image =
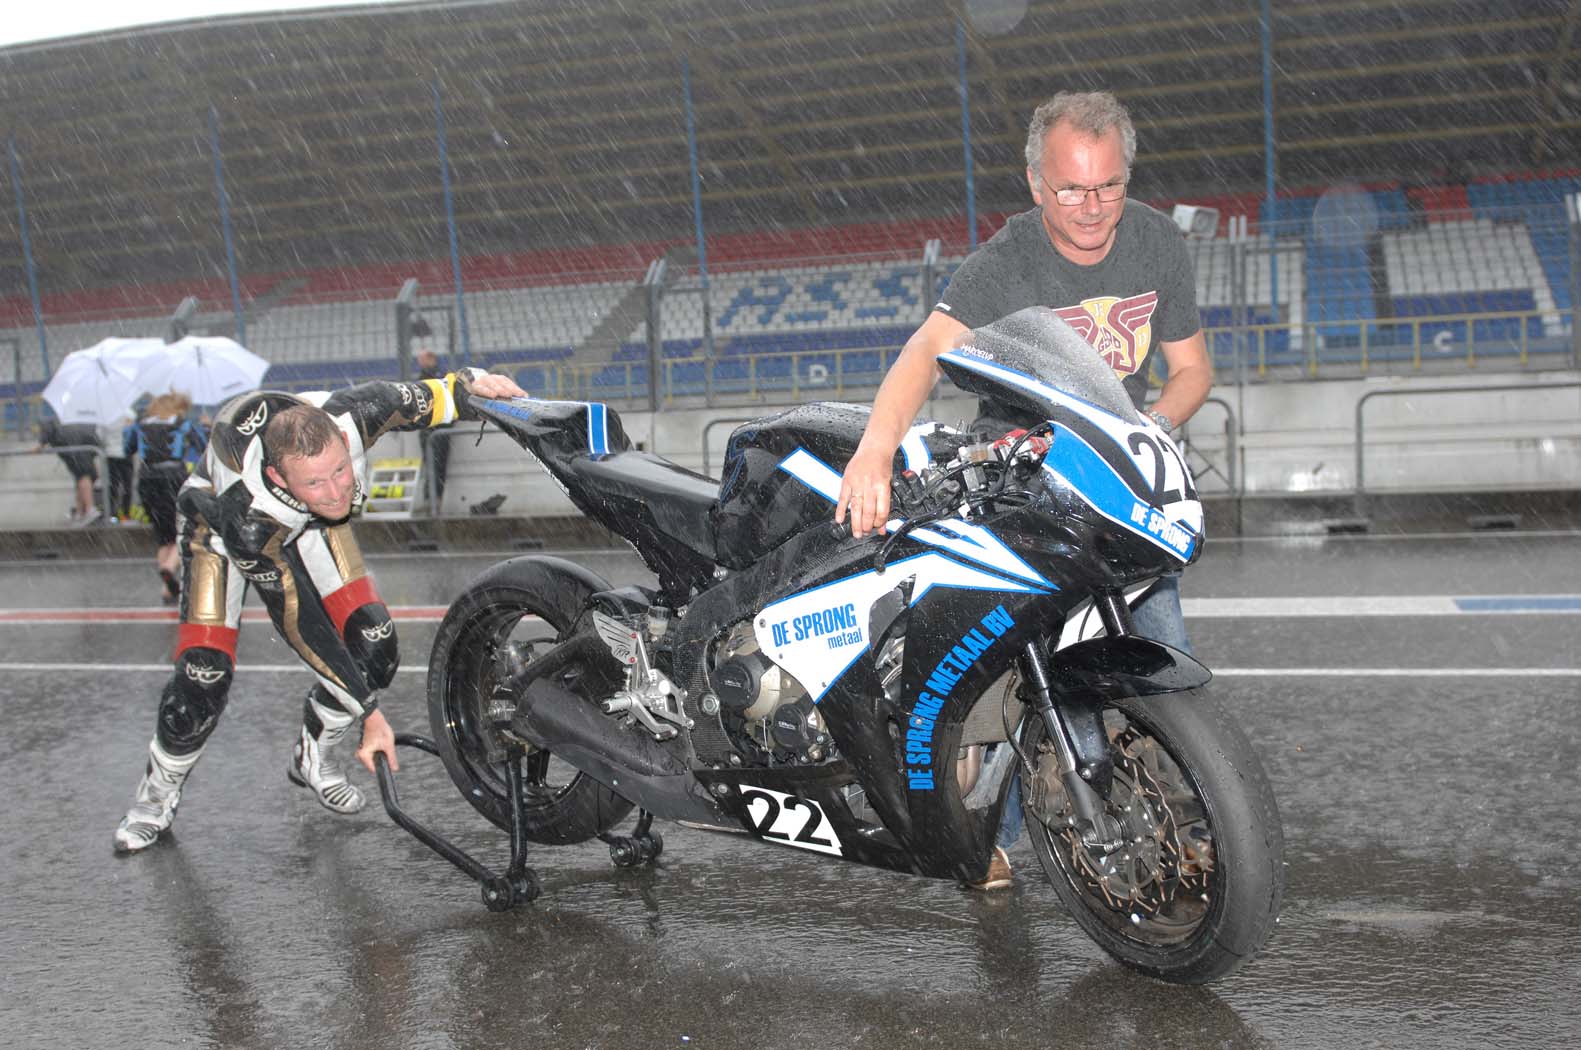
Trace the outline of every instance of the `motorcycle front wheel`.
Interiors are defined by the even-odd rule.
[[[609,585],[571,563],[544,557],[525,557],[502,563],[481,574],[452,604],[436,635],[428,673],[428,698],[431,729],[448,774],[470,804],[497,827],[510,829],[510,800],[505,755],[511,744],[495,726],[499,704],[512,702],[506,682],[569,635],[589,595]],[[633,803],[542,749],[530,747],[522,762],[526,838],[539,844],[569,844],[589,840],[624,820]],[[574,663],[554,673],[557,682],[592,705],[621,687],[618,671],[611,660]]]
[[[1030,718],[1021,745],[1037,771],[1022,787],[1026,826],[1041,865],[1061,901],[1081,928],[1111,956],[1142,973],[1173,983],[1203,984],[1228,975],[1262,949],[1276,922],[1284,888],[1282,831],[1274,795],[1249,743],[1209,695],[1195,692],[1108,701],[1102,714],[1114,767],[1113,784],[1103,807],[1108,843],[1100,846],[1082,835],[1041,720]]]

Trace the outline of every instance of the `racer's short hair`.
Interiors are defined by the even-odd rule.
[[[328,413],[314,405],[300,404],[280,410],[267,424],[263,437],[265,456],[270,463],[279,464],[286,458],[317,456],[339,439],[340,430]]]

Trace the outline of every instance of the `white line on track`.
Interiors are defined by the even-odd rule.
[[[1330,677],[1353,678],[1381,677],[1396,678],[1536,678],[1581,677],[1581,668],[1503,668],[1489,667],[1467,668],[1440,667],[1426,668],[1349,668],[1299,667],[1284,668],[1218,667],[1211,670],[1218,677]],[[148,663],[10,662],[0,664],[0,672],[50,671],[135,673],[139,672],[169,674],[172,666],[167,663]],[[237,672],[295,673],[307,670],[303,664],[251,664],[243,662]],[[427,667],[400,667],[399,674],[427,674]]]
[[[1490,667],[1468,668],[1441,667],[1425,668],[1329,668],[1316,667],[1294,668],[1218,667],[1210,668],[1216,677],[1325,677],[1358,678],[1376,677],[1403,678],[1536,678],[1581,677],[1581,668],[1504,668]]]
[[[1330,544],[1407,543],[1438,540],[1469,540],[1503,542],[1554,538],[1581,539],[1581,529],[1557,527],[1507,530],[1448,529],[1435,531],[1346,533],[1331,534],[1323,530],[1298,531],[1242,536],[1216,533],[1208,537],[1206,550],[1210,555],[1215,548],[1231,544],[1312,547]],[[520,556],[523,552],[511,549],[479,550],[446,550],[417,553],[394,551],[363,552],[365,560],[371,564],[456,559],[500,561]],[[98,557],[69,562],[57,557],[8,559],[0,565],[0,571],[12,567],[23,569],[76,567],[89,561],[96,563],[146,565],[148,559],[145,554]],[[579,548],[539,549],[532,554],[591,561],[615,555],[636,559],[630,547],[600,548]]]
[[[1295,618],[1418,617],[1484,615],[1581,615],[1581,594],[1532,594],[1526,595],[1458,596],[1436,595],[1183,598],[1182,607],[1187,620],[1237,618]],[[150,623],[174,625],[177,613],[171,608],[147,607],[143,608],[82,608],[0,609],[0,626],[87,623]],[[391,617],[400,622],[437,622],[445,614],[445,606],[391,606]],[[269,617],[263,608],[250,608],[243,611],[243,622],[264,622]]]
[[[57,663],[37,662],[16,662],[12,663],[0,663],[0,672],[15,671],[59,671],[78,672],[155,673],[170,674],[172,667],[171,663],[108,663],[61,662]],[[238,673],[251,671],[271,673],[294,673],[308,670],[305,664],[251,664],[243,662],[238,668]],[[412,674],[427,674],[427,667],[399,667],[397,673]]]
[[[1581,528],[1550,528],[1546,529],[1476,530],[1469,529],[1407,532],[1329,533],[1325,530],[1295,531],[1263,535],[1240,536],[1215,534],[1209,536],[1205,550],[1211,552],[1215,546],[1227,544],[1262,544],[1284,546],[1318,546],[1326,543],[1339,544],[1393,542],[1413,542],[1427,540],[1458,539],[1502,541],[1544,538],[1581,538]]]
[[[1495,596],[1330,596],[1219,598],[1182,598],[1182,611],[1187,619],[1220,618],[1263,618],[1389,616],[1412,617],[1456,615],[1562,615],[1581,614],[1581,595],[1558,594]]]

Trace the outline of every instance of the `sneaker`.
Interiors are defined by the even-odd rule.
[[[85,527],[97,521],[102,515],[102,511],[96,507],[90,508],[79,517],[75,517],[72,523],[73,527]]]
[[[151,846],[172,823],[180,798],[181,789],[201,751],[185,756],[170,756],[155,742],[151,742],[148,766],[134,796],[134,803],[114,833],[114,847],[117,852],[134,853]]]
[[[332,728],[326,727],[317,738],[313,737],[305,726],[301,727],[288,772],[288,779],[293,783],[313,790],[321,804],[333,812],[341,814],[353,814],[363,809],[365,802],[363,794],[348,778],[327,752],[350,729],[350,725]]]
[[[1001,847],[995,846],[988,870],[983,879],[964,883],[966,887],[979,891],[991,891],[1005,889],[1012,885],[1012,869],[1005,850]]]

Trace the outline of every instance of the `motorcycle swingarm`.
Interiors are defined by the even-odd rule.
[[[480,884],[483,902],[490,911],[503,912],[534,899],[542,892],[535,872],[527,866],[527,843],[524,807],[522,803],[523,777],[521,764],[526,752],[520,747],[510,749],[506,757],[507,781],[511,794],[510,861],[505,871],[499,874],[448,840],[417,821],[401,807],[393,773],[383,752],[375,755],[376,771],[384,807],[393,822]],[[642,809],[631,835],[599,834],[599,838],[609,845],[613,863],[623,868],[653,862],[663,849],[662,837],[649,829],[654,815]],[[438,756],[438,748],[431,739],[415,734],[402,733],[395,736],[397,746],[414,748]]]

